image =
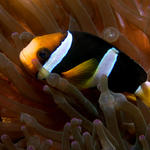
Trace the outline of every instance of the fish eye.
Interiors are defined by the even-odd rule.
[[[46,61],[49,57],[51,54],[50,50],[46,48],[43,48],[39,50],[37,54],[37,58],[38,57],[40,61]]]

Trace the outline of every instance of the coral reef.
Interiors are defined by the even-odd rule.
[[[76,30],[88,32],[97,35],[113,44],[123,51],[142,65],[149,75],[150,65],[149,23],[149,11],[150,1],[130,0],[37,0],[4,0],[0,2],[0,115],[1,119],[0,124],[0,133],[1,139],[0,148],[7,150],[18,149],[37,149],[46,150],[50,149],[65,150],[89,150],[109,149],[126,150],[146,150],[150,149],[150,110],[148,106],[150,106],[150,91],[148,82],[141,85],[140,90],[133,94],[126,96],[122,94],[110,91],[107,85],[107,78],[104,76],[100,81],[100,85],[97,89],[102,92],[99,98],[99,91],[97,97],[90,91],[83,93],[67,81],[55,74],[50,75],[45,82],[38,81],[29,73],[23,67],[19,60],[19,53],[35,36],[55,32],[69,30]],[[134,100],[134,102],[129,102],[126,98]]]

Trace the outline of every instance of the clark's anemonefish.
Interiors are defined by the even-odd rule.
[[[51,73],[57,73],[68,80],[75,85],[80,89],[93,87],[97,85],[98,81],[102,74],[106,74],[108,77],[108,81],[109,87],[112,91],[117,92],[129,92],[133,93],[137,89],[139,85],[146,81],[147,75],[143,68],[133,60],[117,48],[100,38],[91,34],[83,32],[72,31],[68,31],[65,33],[60,33],[62,32],[36,37],[21,51],[20,55],[20,59],[24,66],[31,72],[37,74],[37,79],[44,79]],[[32,59],[36,59],[42,64],[42,68],[38,70],[35,67],[32,63]]]

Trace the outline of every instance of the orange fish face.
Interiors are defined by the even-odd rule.
[[[31,74],[35,74],[38,70],[37,69],[32,62],[32,61],[36,59],[37,60],[42,64],[48,59],[50,55],[61,43],[64,39],[66,35],[66,33],[62,33],[58,32],[60,33],[55,33],[42,36],[35,37],[20,53],[20,57],[19,55],[20,60],[25,67]]]

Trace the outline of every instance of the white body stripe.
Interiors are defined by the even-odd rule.
[[[73,40],[72,34],[68,31],[68,35],[67,36],[63,42],[61,44],[52,54],[48,60],[43,66],[43,68],[47,70],[47,71],[51,73],[54,68],[59,64],[66,55],[68,52],[72,44],[72,40]]]
[[[109,76],[111,72],[112,71],[115,64],[116,63],[119,51],[117,49],[113,48],[112,48],[108,50],[103,57],[98,66],[95,73],[94,74],[91,80],[89,80],[91,87],[92,86],[96,86],[98,83],[102,75],[104,75]]]
[[[105,55],[103,57],[98,66],[96,73],[96,78],[102,77],[100,76],[103,74],[109,76],[109,75],[111,72],[117,60],[117,58],[119,51],[114,48],[110,48],[112,49],[109,49]]]

